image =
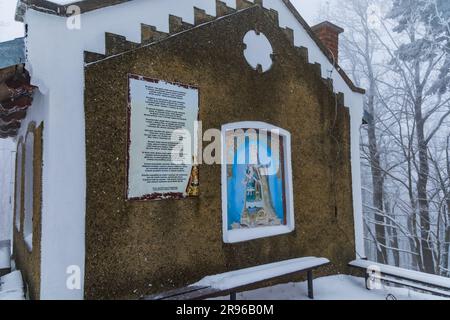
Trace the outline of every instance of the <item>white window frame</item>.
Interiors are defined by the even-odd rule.
[[[23,233],[23,237],[29,251],[32,252],[33,248],[33,230],[34,208],[34,156],[35,136],[34,131],[29,131],[26,137],[26,140],[24,144],[25,148],[24,175],[24,199],[23,203],[24,209]]]
[[[21,223],[22,201],[22,191],[23,185],[22,181],[23,173],[24,168],[23,163],[24,144],[22,139],[19,139],[16,156],[16,170],[15,193],[15,204],[14,208],[15,216],[15,226],[18,232],[22,231],[21,230]]]
[[[295,230],[294,204],[292,175],[291,142],[291,134],[287,131],[278,127],[262,122],[238,122],[227,124],[222,126],[221,136],[222,148],[221,163],[222,201],[223,241],[226,243],[236,243],[291,233]],[[231,131],[238,130],[243,129],[268,130],[266,131],[276,130],[280,137],[284,138],[284,158],[285,180],[286,214],[286,225],[262,227],[250,229],[228,230],[228,212],[227,173],[226,138],[226,132]]]

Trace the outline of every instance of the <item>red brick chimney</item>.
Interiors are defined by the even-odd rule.
[[[339,34],[343,33],[345,30],[332,23],[328,21],[323,22],[311,28],[316,35],[321,41],[325,46],[325,47],[329,49],[334,57],[336,63],[338,63],[339,49]]]

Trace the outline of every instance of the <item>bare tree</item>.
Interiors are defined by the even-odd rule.
[[[444,63],[448,53],[442,49],[432,30],[423,19],[424,4],[419,1],[395,0],[391,11],[388,17],[396,21],[396,25],[393,31],[400,35],[401,44],[385,26],[385,33],[389,38],[390,46],[379,35],[378,38],[392,59],[392,71],[400,75],[405,94],[410,101],[414,118],[416,145],[418,161],[416,165],[417,175],[416,187],[418,207],[420,232],[421,268],[424,272],[433,273],[437,271],[433,254],[432,231],[428,186],[430,175],[429,144],[444,122],[450,114],[449,99],[442,101],[442,97],[446,90],[440,85],[439,93],[436,97],[436,84],[441,84],[441,80],[436,74],[440,67],[444,67]],[[443,114],[436,120],[435,116],[442,110]]]
[[[450,230],[448,172],[448,144],[437,143],[443,136],[448,137],[448,120],[450,113],[449,77],[450,63],[449,36],[450,6],[439,0],[394,0],[390,1],[364,0],[344,0],[333,10],[338,18],[333,21],[347,29],[342,44],[343,67],[352,74],[357,84],[367,88],[366,109],[370,115],[362,143],[363,167],[369,169],[371,178],[365,178],[364,198],[366,239],[375,249],[377,261],[428,272],[450,275],[448,271]],[[382,11],[383,7],[389,9],[388,20]],[[371,15],[378,15],[375,25]]]
[[[386,234],[386,223],[384,215],[379,213],[384,213],[384,178],[376,130],[377,130],[376,105],[376,84],[378,76],[375,64],[375,57],[377,49],[377,40],[370,27],[367,15],[369,6],[377,1],[346,0],[340,3],[338,11],[341,13],[337,15],[344,18],[336,22],[347,30],[343,37],[342,48],[343,63],[350,69],[353,76],[358,85],[363,85],[367,87],[367,92],[365,102],[365,107],[367,111],[372,117],[366,127],[368,140],[365,150],[371,173],[371,190],[370,194],[372,199],[374,226],[374,236],[377,241],[377,261],[384,263],[388,263],[388,252],[387,254],[388,240]]]

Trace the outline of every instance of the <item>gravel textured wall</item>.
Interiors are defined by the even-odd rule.
[[[13,256],[15,260],[17,269],[22,271],[22,275],[26,284],[28,285],[28,291],[30,298],[36,300],[40,298],[41,260],[41,237],[42,181],[43,151],[43,124],[36,128],[35,123],[30,123],[28,132],[34,132],[33,186],[34,193],[33,206],[33,250],[30,252],[24,240],[23,228],[24,224],[24,188],[25,170],[22,171],[22,177],[17,177],[17,169],[16,172],[16,179],[22,179],[22,195],[21,199],[22,203],[21,207],[22,209],[20,213],[21,228],[20,233],[17,229],[14,222],[14,228],[13,236],[14,240],[13,249]],[[23,147],[23,159],[16,159],[16,161],[21,161],[25,162],[25,147]],[[17,144],[21,147],[25,145],[26,142]]]
[[[346,272],[346,263],[354,258],[354,245],[349,134],[349,112],[342,104],[342,96],[336,97],[330,89],[331,83],[320,78],[320,66],[307,64],[304,50],[295,48],[284,30],[280,29],[273,20],[273,16],[258,6],[166,39],[158,43],[86,66],[85,111],[86,115],[87,164],[86,259],[85,296],[90,299],[109,298],[134,298],[190,284],[208,275],[280,260],[312,255],[327,257],[332,261],[332,267],[322,270],[322,274]],[[125,200],[127,133],[127,73],[175,82],[194,85],[200,87],[200,117],[204,129],[219,128],[224,124],[239,121],[263,121],[288,130],[292,135],[293,174],[296,230],[290,234],[236,244],[222,243],[221,176],[220,166],[200,166],[200,196],[194,199],[153,202],[129,202]],[[266,35],[274,48],[274,64],[268,72],[260,73],[250,68],[244,58],[242,41],[246,33],[256,28]]]

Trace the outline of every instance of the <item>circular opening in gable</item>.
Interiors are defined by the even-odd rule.
[[[244,55],[248,63],[253,69],[258,70],[264,72],[268,71],[271,67],[273,63],[272,57],[273,53],[273,49],[271,44],[268,39],[263,33],[259,33],[254,30],[251,30],[245,34],[243,41],[247,48],[244,51]]]

